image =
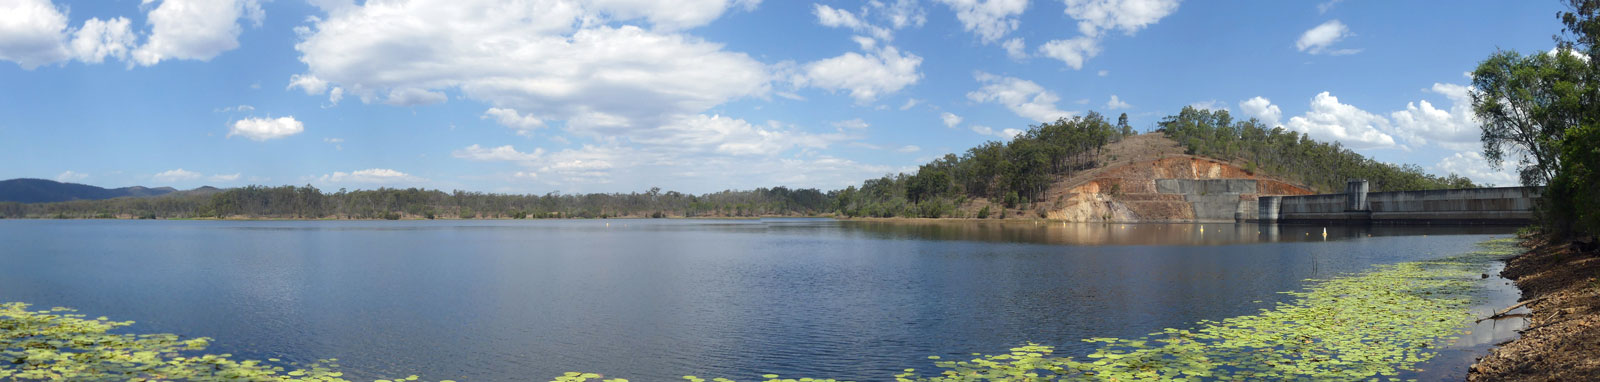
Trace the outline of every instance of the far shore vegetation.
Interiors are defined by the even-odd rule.
[[[907,173],[891,174],[838,190],[777,187],[694,195],[655,188],[644,192],[528,195],[418,189],[339,190],[330,192],[310,186],[251,186],[221,190],[190,191],[158,196],[42,203],[0,203],[0,218],[117,219],[484,219],[729,217],[796,216],[955,218],[1027,218],[1044,216],[1043,194],[1056,181],[1106,164],[1105,148],[1135,134],[1124,114],[1114,124],[1096,112],[1085,115],[1032,126],[1008,142],[990,141],[957,155],[948,154]],[[1156,132],[1178,143],[1186,153],[1236,163],[1246,169],[1298,183],[1319,192],[1339,192],[1348,178],[1368,179],[1374,192],[1477,187],[1469,179],[1453,174],[1438,177],[1414,165],[1397,166],[1373,160],[1342,146],[1314,141],[1304,134],[1266,125],[1254,119],[1234,120],[1225,109],[1216,111],[1185,107],[1177,114],[1164,118]]]

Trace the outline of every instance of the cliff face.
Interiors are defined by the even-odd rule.
[[[1183,155],[1168,155],[1154,159],[1119,163],[1059,182],[1046,193],[1044,208],[1048,219],[1082,222],[1231,222],[1236,214],[1254,214],[1258,195],[1305,195],[1313,193],[1310,189],[1249,171],[1228,163],[1206,158]]]

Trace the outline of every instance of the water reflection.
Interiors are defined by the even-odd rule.
[[[893,221],[847,220],[840,223],[844,226],[883,238],[917,240],[966,240],[1068,245],[1225,245],[1259,243],[1336,241],[1370,237],[1399,236],[1504,234],[1514,231],[1515,226],[1472,225],[1454,226],[1426,225],[1348,225],[1343,226],[1240,223],[1232,224],[1180,224],[1158,223],[1141,224],[1105,223],[956,221],[921,220]]]

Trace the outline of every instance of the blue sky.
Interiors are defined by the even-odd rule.
[[[653,186],[694,193],[781,185],[833,189],[915,166],[1047,120],[1094,111],[1114,117],[1123,112],[1142,131],[1188,104],[1227,109],[1238,118],[1255,117],[1355,149],[1383,161],[1416,164],[1434,173],[1458,173],[1486,183],[1513,185],[1515,176],[1488,168],[1480,156],[1466,73],[1495,50],[1549,51],[1561,4],[1555,1],[1381,2],[1377,1],[921,0],[833,1],[688,0],[358,1],[338,0],[0,0],[0,164],[0,178],[37,177],[112,187],[134,185],[175,187],[310,184],[326,190],[410,186],[512,193],[639,191]]]

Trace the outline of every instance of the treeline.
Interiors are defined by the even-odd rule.
[[[1104,147],[1136,133],[1123,113],[1114,125],[1099,113],[1090,112],[1086,115],[1032,126],[1008,142],[990,141],[969,149],[963,155],[948,154],[922,166],[913,174],[895,174],[865,181],[860,188],[852,186],[837,192],[834,209],[843,216],[896,217],[965,217],[957,208],[971,198],[986,198],[999,201],[1007,208],[1016,208],[1040,197],[1056,179],[1098,165]],[[988,214],[981,211],[976,217],[986,218]]]
[[[1166,117],[1158,123],[1161,132],[1184,147],[1189,154],[1228,160],[1244,160],[1243,168],[1252,172],[1258,171],[1301,183],[1316,191],[1325,193],[1342,192],[1348,179],[1367,179],[1372,192],[1478,187],[1470,179],[1454,174],[1439,176],[1427,173],[1419,166],[1412,164],[1398,166],[1377,161],[1345,148],[1338,142],[1330,144],[1312,140],[1307,135],[1277,127],[1269,127],[1255,119],[1234,120],[1226,110],[1205,110],[1186,106],[1176,115]]]
[[[412,188],[325,192],[309,185],[273,187],[250,186],[226,190],[208,195],[185,195],[29,204],[0,202],[0,218],[226,218],[235,217],[300,219],[505,218],[716,217],[813,216],[830,211],[830,196],[816,189],[763,188],[747,191],[731,191],[694,195],[654,188],[644,193],[515,195],[459,191],[447,192]]]

